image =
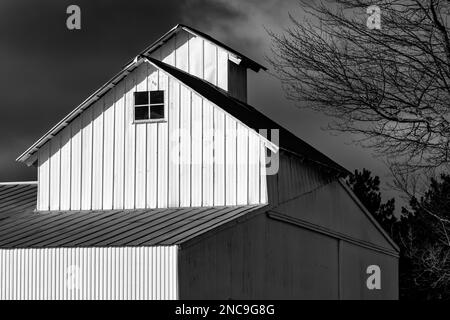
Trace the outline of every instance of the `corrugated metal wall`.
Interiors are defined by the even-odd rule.
[[[201,97],[185,86],[144,62],[38,150],[38,210],[95,210],[234,205],[266,203],[264,164],[265,146],[258,134],[216,106]],[[215,84],[225,83],[226,74],[225,65],[227,57],[222,57],[221,49],[195,37],[182,38],[181,33],[152,54],[155,58],[196,75],[200,75]],[[133,124],[133,92],[156,89],[165,91],[168,118],[167,122]]]
[[[53,248],[31,249],[0,249],[0,299],[123,299],[178,299],[177,257],[178,251],[177,246],[158,246],[154,247],[88,248]]]

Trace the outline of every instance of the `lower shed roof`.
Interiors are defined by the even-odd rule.
[[[20,215],[32,212],[36,208],[37,190],[37,183],[33,182],[28,182],[26,183],[0,183],[0,220],[7,218],[7,217]]]
[[[126,210],[90,211],[69,211],[33,212],[25,215],[11,216],[0,221],[0,248],[44,248],[67,247],[95,247],[175,245],[193,238],[203,233],[249,213],[265,207],[266,205],[248,205],[246,206],[207,207]]]

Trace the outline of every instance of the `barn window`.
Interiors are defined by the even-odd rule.
[[[152,91],[134,92],[134,122],[148,122],[165,121],[165,114],[164,91],[162,90],[156,90]]]

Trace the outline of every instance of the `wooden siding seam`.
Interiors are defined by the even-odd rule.
[[[134,168],[133,189],[134,190],[133,195],[134,200],[133,203],[133,209],[136,209],[136,194],[137,174],[136,175],[137,168],[136,163],[137,143],[137,124],[134,124],[134,99],[132,99],[131,107],[133,110],[133,114],[131,120],[132,125],[134,133],[133,146],[134,144],[133,153],[134,158],[133,160],[134,164]],[[133,86],[133,90],[132,94],[137,91],[137,81],[136,77],[138,76],[136,72],[134,74],[133,81],[134,85]]]
[[[102,165],[100,181],[101,194],[101,198],[99,199],[100,203],[100,208],[103,209],[104,207],[103,198],[104,200],[104,185],[105,165],[105,112],[106,98],[102,98],[102,111],[100,117],[101,115],[102,121],[101,119],[102,129],[102,137],[101,141],[102,145]]]
[[[215,163],[217,160],[215,159],[217,151],[215,149],[216,132],[215,131],[215,115],[216,111],[214,105],[210,105],[212,110],[211,109],[212,117],[212,157],[211,161],[212,171],[212,203],[213,205],[217,205],[215,202],[215,194],[218,190],[215,190]]]
[[[202,48],[201,53],[202,51],[202,79],[206,78],[205,77],[205,43],[204,39],[201,38],[201,42]]]
[[[147,193],[148,195],[148,186],[149,182],[147,178],[148,178],[148,154],[147,150],[148,144],[148,140],[149,124],[145,124],[145,144],[144,142],[145,148],[145,154],[144,159],[145,157],[144,166],[145,170],[144,171],[144,207],[148,209]],[[149,77],[149,67],[147,63],[146,65],[145,78],[145,85],[146,91],[149,91],[150,89],[148,85]]]
[[[72,170],[73,162],[72,164],[73,152],[72,144],[73,142],[72,138],[73,130],[72,132],[73,126],[73,121],[69,126],[70,131],[69,138],[70,147],[69,166],[69,173],[70,181],[69,186],[68,205],[69,210],[71,209],[72,201]]]
[[[58,192],[58,196],[57,209],[55,210],[60,210],[61,196],[61,156],[62,152],[61,147],[61,135],[57,135],[57,138],[56,135],[53,139],[53,141],[56,141],[58,146],[57,155],[57,160],[58,164],[57,169],[58,178],[57,176],[58,184],[58,189],[57,187]]]
[[[259,193],[258,191],[259,197],[259,201],[257,202],[261,203],[262,201],[262,193],[263,191],[261,186],[262,184],[262,172],[261,168],[262,164],[262,156],[261,151],[263,148],[261,141],[259,141],[258,146],[258,184],[259,188],[258,186]]]
[[[94,161],[93,162],[94,158],[93,157],[94,151],[93,147],[94,143],[94,123],[93,125],[94,120],[92,116],[92,115],[94,112],[93,107],[94,109],[94,104],[93,106],[89,108],[92,108],[92,112],[90,122],[91,126],[92,124],[91,131],[91,137],[90,135],[91,140],[91,144],[90,146],[91,150],[91,154],[90,167],[91,167],[90,174],[90,186],[91,184],[90,191],[91,195],[90,196],[90,206],[88,209],[92,210],[93,204],[93,171],[94,165],[93,167]]]
[[[159,152],[160,154],[159,145],[159,129],[160,123],[156,124],[156,164],[156,174],[155,172],[156,178],[156,183],[155,198],[156,196],[155,203],[155,207],[158,208],[159,206]],[[160,70],[157,69],[157,86],[158,90],[161,90],[160,77]]]
[[[115,159],[116,145],[115,147],[116,141],[116,133],[115,135],[116,129],[116,87],[114,87],[114,89],[111,95],[112,97],[112,106],[109,108],[112,108],[113,117],[112,130],[112,174],[111,181],[112,185],[111,190],[112,194],[111,195],[111,209],[115,209],[115,187],[114,189],[115,181]]]
[[[192,155],[193,154],[192,149],[192,140],[193,135],[192,128],[193,128],[192,123],[192,93],[193,92],[189,91],[189,106],[190,110],[189,114],[190,130],[190,139],[189,143],[190,153],[189,174],[190,178],[189,180],[190,186],[189,190],[190,194],[189,201],[191,207],[192,205],[192,197],[193,193],[192,182]],[[189,58],[188,60],[188,66],[189,64]]]
[[[169,127],[169,123],[167,123],[167,129],[166,127],[167,135],[167,147],[166,152],[167,150],[167,154],[166,181],[166,204],[168,208],[170,204],[169,193],[170,195],[170,146]],[[167,111],[167,121],[169,121],[170,117],[169,98],[171,93],[170,86],[171,88],[170,81],[170,77],[167,76],[166,89],[167,99],[166,97],[167,104],[165,107]]]
[[[236,141],[234,143],[235,145],[235,202],[237,205],[238,201],[238,122],[234,122],[235,129],[234,132],[234,138],[232,138]]]
[[[201,161],[200,172],[201,172],[200,177],[200,202],[203,206],[204,201],[203,196],[203,190],[204,184],[203,186],[204,170],[204,163],[203,159],[204,153],[203,141],[204,133],[203,127],[204,119],[204,109],[203,111],[204,105],[204,100],[200,98],[201,106],[200,108],[201,112],[201,120],[200,124],[201,134],[200,132],[201,141],[199,144],[201,148],[201,158],[200,156]],[[203,46],[203,41],[202,44]]]
[[[224,131],[224,154],[223,158],[224,164],[224,205],[228,204],[227,203],[227,155],[226,151],[227,149],[226,145],[227,141],[227,131],[226,118],[227,116],[224,112],[224,121],[223,125]]]
[[[58,139],[56,139],[59,143],[58,152],[59,163],[58,174],[58,197],[57,210],[60,210],[61,206],[61,169],[62,165],[61,161],[62,157],[61,158],[62,151],[61,140],[61,135],[57,135],[58,137]],[[54,139],[55,141],[56,135],[53,139]]]
[[[83,147],[83,118],[80,114],[80,174],[80,183],[79,190],[80,188],[79,203],[79,208],[81,211],[83,204],[83,200],[82,202],[83,196],[83,152],[84,148]]]
[[[247,132],[247,147],[246,158],[247,174],[247,178],[246,176],[247,182],[247,189],[246,191],[247,195],[247,199],[246,203],[249,204],[250,204],[250,188],[252,187],[250,184],[250,134],[251,134],[250,130],[246,130]]]
[[[36,208],[34,209],[39,210],[40,210],[41,206],[40,205],[41,199],[40,201],[41,196],[40,189],[41,188],[40,185],[41,184],[40,181],[41,181],[40,177],[41,167],[40,169],[41,163],[39,162],[41,162],[39,158],[40,158],[39,151],[38,152],[38,160],[37,177],[37,191]],[[5,270],[4,268],[1,270]]]
[[[181,148],[181,134],[183,134],[181,131],[182,124],[181,118],[182,120],[182,94],[181,85],[179,85],[178,90],[179,93],[178,98],[179,99],[178,104],[179,105],[178,114],[179,118],[178,119],[178,137],[177,135],[178,143],[178,164],[179,168],[178,169],[178,206],[182,205],[181,204],[181,173],[182,169]]]
[[[215,84],[218,88],[219,86],[219,81],[218,83],[219,76],[218,78],[219,71],[218,73],[219,67],[219,61],[218,63],[219,57],[219,49],[216,45],[215,48],[215,71],[216,69],[215,76]]]

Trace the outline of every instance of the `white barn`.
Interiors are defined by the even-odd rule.
[[[116,299],[253,298],[396,299],[398,294],[398,248],[359,202],[342,180],[346,170],[247,104],[247,69],[258,72],[264,67],[198,30],[178,24],[132,60],[115,76],[71,112],[16,159],[38,169],[38,184],[0,185],[0,299]],[[367,268],[371,265],[381,266],[382,284],[380,289],[372,290],[366,286]],[[278,129],[279,139],[269,138],[260,129]],[[273,174],[272,169],[278,166],[279,170]]]

